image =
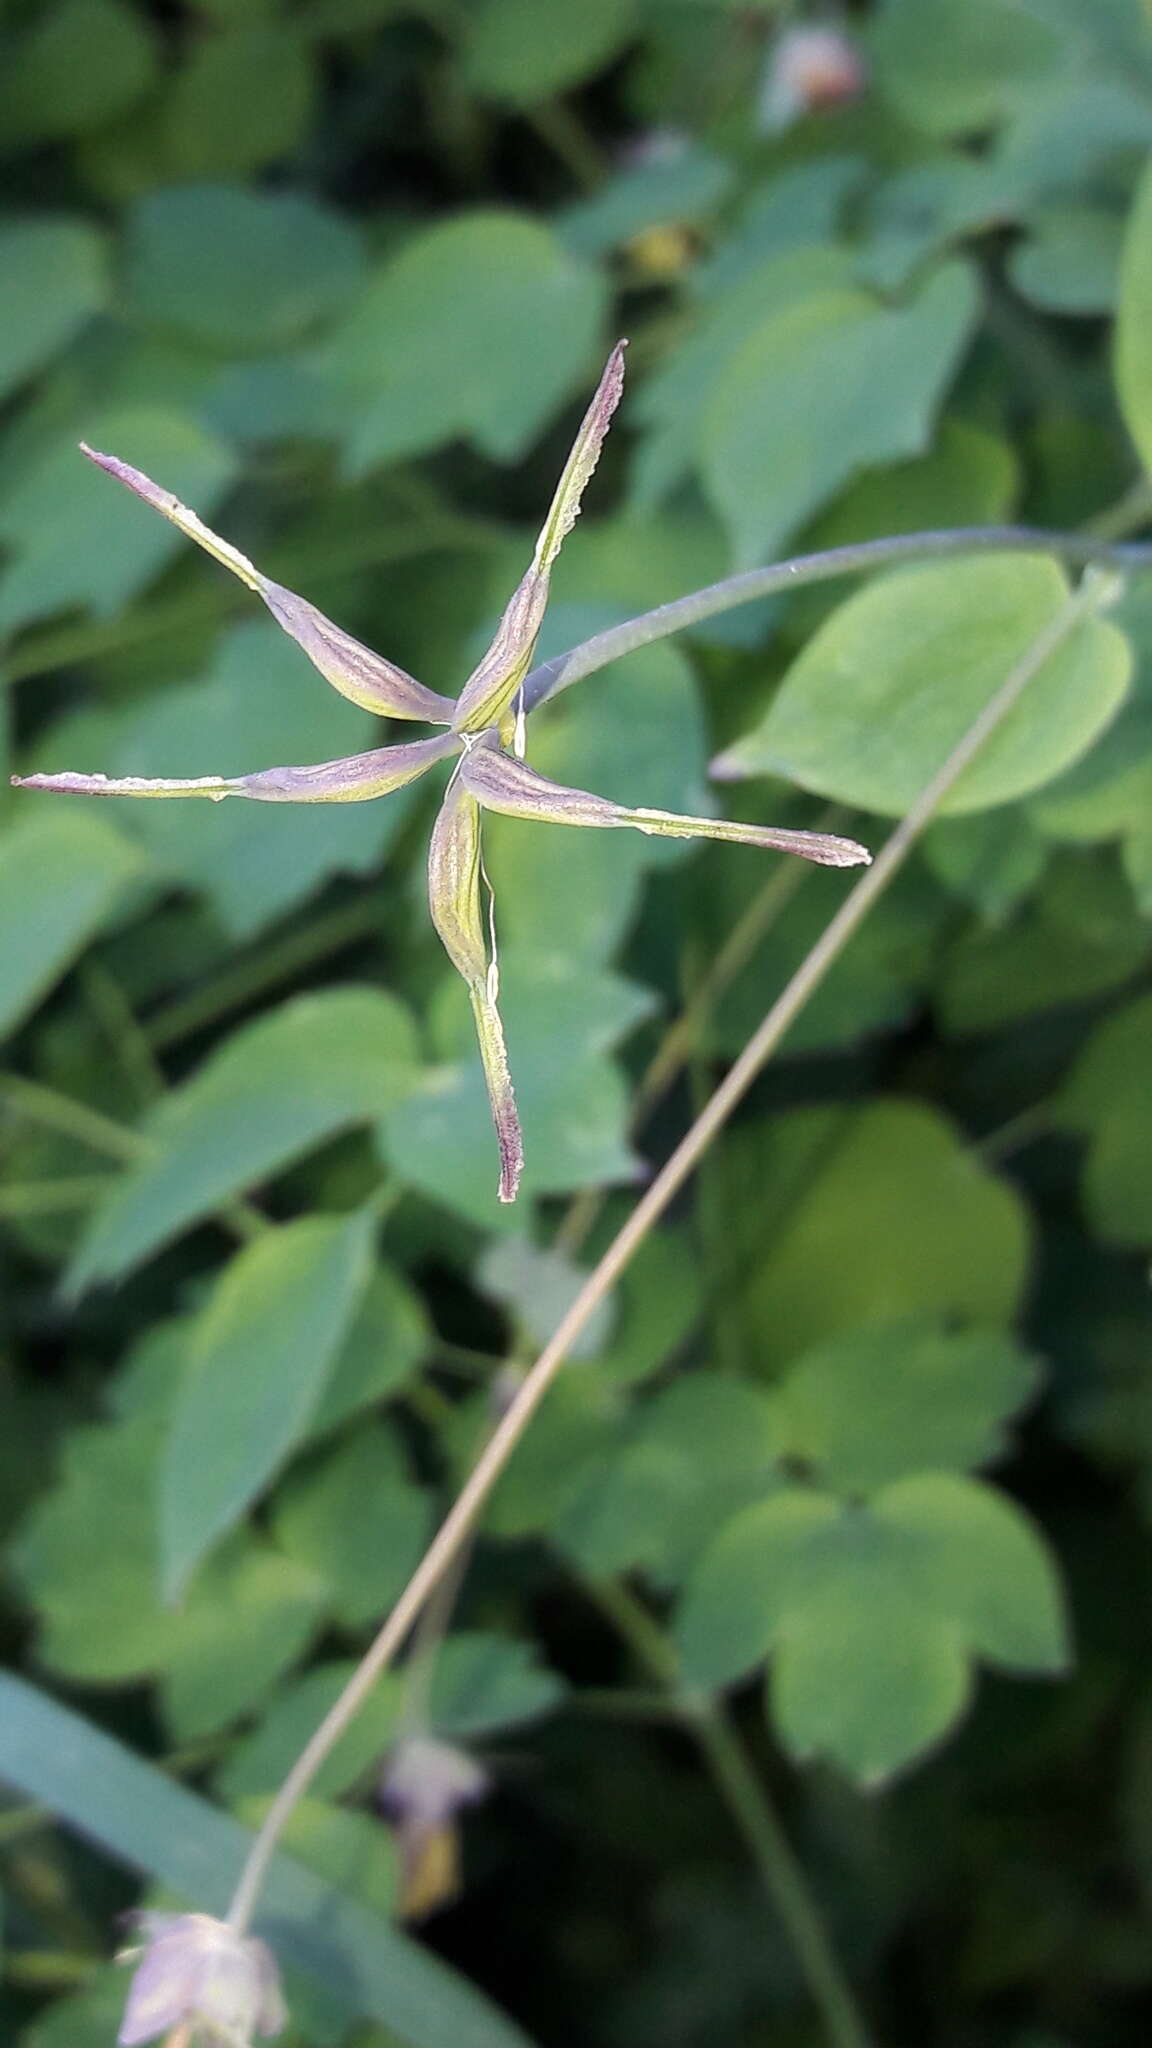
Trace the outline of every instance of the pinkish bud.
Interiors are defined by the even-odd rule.
[[[249,2048],[254,2036],[272,2037],[282,2030],[287,2018],[272,1953],[261,1940],[237,1934],[230,1926],[208,1915],[145,1911],[133,1916],[144,1942],[121,1953],[117,1960],[137,1963],[118,2040],[121,2048],[136,2048],[182,2026],[190,2030],[190,2040],[200,2048]]]
[[[763,126],[770,131],[782,129],[807,113],[827,109],[858,98],[865,89],[867,74],[861,50],[841,31],[828,25],[788,29],[773,42],[759,107]]]
[[[459,1837],[456,1822],[460,1810],[481,1800],[490,1786],[487,1774],[467,1753],[423,1733],[404,1738],[390,1756],[381,1780],[380,1803],[400,1845],[402,1868],[399,1910],[404,1918],[419,1918],[449,1902],[459,1889]]]

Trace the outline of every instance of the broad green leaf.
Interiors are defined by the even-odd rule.
[[[324,1590],[316,1574],[246,1534],[224,1543],[205,1565],[178,1611],[178,1623],[162,1674],[161,1693],[166,1722],[178,1743],[192,1742],[228,1726],[263,1699],[301,1655],[324,1618]],[[155,1501],[148,1504],[155,1519]]]
[[[772,1655],[771,1699],[783,1743],[798,1760],[825,1754],[863,1784],[879,1785],[942,1738],[962,1712],[969,1691],[968,1664],[974,1657],[1011,1670],[1056,1674],[1068,1658],[1063,1602],[1052,1558],[1037,1531],[1006,1498],[978,1482],[943,1473],[901,1479],[881,1490],[867,1506],[843,1505],[827,1494],[792,1488],[737,1514],[707,1551],[686,1590],[676,1633],[688,1678],[706,1685],[729,1682]]]
[[[1097,316],[1109,314],[1116,303],[1121,246],[1121,226],[1118,216],[1101,207],[1064,205],[1051,207],[1032,216],[1030,237],[1015,252],[1009,269],[1017,289],[1035,304],[1058,314]]]
[[[532,1644],[493,1633],[462,1632],[449,1636],[436,1660],[429,1710],[434,1732],[448,1739],[464,1741],[480,1738],[531,1721],[552,1710],[564,1698],[565,1686],[555,1674],[539,1666]]]
[[[322,684],[300,650],[272,623],[254,619],[226,633],[201,679],[156,694],[133,717],[122,719],[104,760],[86,760],[85,766],[112,774],[165,775],[177,765],[181,773],[246,773],[280,763],[299,763],[341,757],[375,745],[376,721]],[[282,915],[332,873],[370,871],[400,828],[410,803],[404,790],[383,801],[336,805],[276,805],[119,801],[116,822],[146,844],[158,864],[176,881],[207,893],[230,933],[246,937]]]
[[[145,16],[115,0],[64,0],[64,4],[43,10],[34,25],[6,52],[0,82],[0,127],[8,148],[64,140],[97,128],[126,112],[151,85],[159,69],[160,41]]]
[[[251,191],[224,185],[194,185],[155,191],[139,202],[128,222],[126,288],[132,312],[146,321],[228,351],[244,352],[285,347],[340,311],[360,281],[363,254],[353,226],[308,198],[297,193]]]
[[[549,1532],[561,1525],[568,1511],[604,1467],[620,1437],[622,1420],[620,1397],[593,1371],[582,1367],[561,1378],[499,1482],[485,1518],[485,1530],[494,1536],[515,1539]],[[492,1425],[490,1398],[484,1396],[466,1408],[453,1436],[461,1477],[469,1469]]]
[[[701,1276],[686,1239],[678,1230],[658,1229],[649,1233],[626,1269],[613,1295],[615,1317],[610,1340],[597,1359],[598,1374],[615,1386],[626,1386],[651,1376],[668,1365],[691,1334],[702,1308]]]
[[[107,617],[140,591],[184,543],[174,529],[83,460],[71,433],[54,442],[7,486],[0,486],[0,538],[11,544],[11,559],[0,579],[0,627],[10,629],[65,607],[81,606]],[[83,419],[83,438],[92,446],[113,450],[145,472],[165,478],[165,486],[209,516],[235,475],[236,464],[226,446],[176,410],[140,408],[92,412]]]
[[[923,452],[931,438],[934,415],[971,332],[977,304],[967,267],[953,262],[935,272],[908,303],[890,308],[851,284],[830,288],[768,313],[727,366],[708,402],[702,425],[701,472],[708,495],[729,528],[738,568],[764,561],[782,539],[860,471],[872,465]]]
[[[0,332],[0,396],[4,396],[58,353],[104,305],[107,297],[107,270],[104,241],[97,229],[82,221],[46,216],[9,220],[0,227],[0,273],[6,278],[4,319]]]
[[[1029,97],[1039,83],[1057,71],[1063,54],[1060,35],[1019,0],[908,0],[887,0],[874,30],[872,45],[879,88],[910,124],[936,135],[965,135],[988,127]]]
[[[825,1757],[864,1787],[876,1790],[947,1737],[969,1705],[972,1684],[969,1664],[951,1619],[908,1603],[863,1561],[848,1565],[840,1582],[825,1589],[818,1611],[798,1616],[774,1664],[768,1689],[772,1715],[783,1748],[799,1763]],[[876,1607],[884,1605],[884,1628],[877,1628]]]
[[[355,1669],[352,1660],[317,1663],[301,1677],[279,1687],[272,1701],[251,1732],[232,1746],[215,1778],[215,1791],[231,1805],[250,1798],[271,1796]],[[334,1799],[346,1794],[353,1785],[377,1774],[393,1739],[402,1695],[402,1679],[392,1672],[378,1682],[364,1706],[326,1758],[312,1786],[314,1796]]]
[[[180,1592],[210,1547],[239,1521],[305,1433],[369,1276],[371,1225],[364,1216],[343,1219],[307,1218],[269,1231],[239,1252],[227,1267],[190,1334],[183,1381],[174,1401],[161,1473],[159,1507],[163,1585],[170,1596]]]
[[[1009,808],[936,821],[921,840],[921,854],[932,873],[953,895],[973,905],[990,926],[1001,926],[1021,901],[1031,895],[1044,872],[1048,850],[1024,810]]]
[[[508,462],[523,454],[558,407],[580,386],[597,356],[605,289],[596,274],[563,250],[545,225],[510,212],[478,211],[447,220],[412,237],[384,264],[352,312],[317,354],[318,365],[348,399],[347,453],[357,471],[411,455],[467,434],[494,460]]]
[[[855,1330],[803,1357],[770,1398],[775,1454],[792,1468],[803,1466],[835,1492],[866,1495],[904,1475],[985,1464],[1003,1452],[1006,1424],[1034,1391],[1035,1368],[1028,1357],[1001,1331],[950,1332],[945,1326],[927,1321]]]
[[[241,176],[286,156],[301,142],[312,112],[316,82],[314,57],[304,37],[287,33],[280,21],[235,19],[194,42],[165,93],[140,119],[101,138],[101,163],[114,173],[121,190],[210,178]]]
[[[988,556],[896,572],[873,583],[837,609],[793,664],[762,723],[720,756],[721,775],[777,774],[827,796],[894,816],[906,810],[1007,676],[1068,599],[1068,583],[1057,564],[1041,556]],[[1128,686],[1132,665],[1128,642],[1114,625],[1088,618],[1074,628],[945,799],[942,810],[957,813],[992,807],[1039,788],[1084,753],[1115,714]]]
[[[411,1090],[417,1077],[411,1020],[395,999],[377,990],[350,987],[296,998],[235,1032],[188,1081],[165,1097],[144,1125],[147,1153],[121,1179],[95,1216],[78,1253],[69,1283],[75,1289],[123,1274],[192,1223],[337,1132],[385,1113]]]
[[[36,1608],[40,1625],[38,1653],[43,1665],[79,1682],[121,1682],[162,1669],[180,1640],[180,1614],[160,1602],[156,1520],[157,1472],[163,1434],[162,1421],[154,1414],[143,1412],[119,1424],[73,1431],[55,1486],[37,1502],[18,1534],[11,1554],[19,1580]]]
[[[1126,228],[1121,258],[1120,285],[1114,347],[1114,373],[1122,412],[1146,472],[1152,469],[1152,161],[1144,172]]]
[[[905,870],[871,911],[867,921],[789,1031],[784,1043],[791,1054],[856,1045],[873,1034],[895,1027],[915,1010],[931,977],[941,940],[955,918],[952,904],[915,869]],[[843,876],[816,870],[799,878],[743,973],[720,995],[705,1043],[735,1058],[783,986],[797,970],[844,898]],[[727,849],[699,875],[694,897],[702,931],[727,933],[765,885],[762,872],[734,859]],[[801,818],[786,798],[780,805],[767,799],[757,805],[758,812],[795,825],[811,822],[809,811]]]
[[[799,1108],[737,1132],[718,1161],[725,1266],[719,1281],[729,1314],[763,1371],[861,1326],[923,1316],[986,1325],[1007,1321],[1017,1309],[1026,1279],[1029,1236],[1027,1213],[1015,1191],[988,1171],[967,1149],[955,1129],[938,1111],[915,1101],[882,1098],[856,1108]]]
[[[501,1006],[527,1148],[522,1193],[564,1193],[581,1187],[634,1180],[639,1168],[627,1141],[627,1093],[622,1074],[607,1055],[610,1048],[651,1008],[648,993],[602,970],[509,947],[500,954]],[[420,1086],[388,1110],[379,1132],[382,1149],[397,1178],[477,1222],[510,1230],[515,1222],[497,1200],[488,1097],[470,1026],[466,992],[455,979],[443,988],[433,1014],[434,1036],[446,1064],[429,1070]]]
[[[272,1523],[281,1549],[322,1582],[330,1609],[341,1625],[356,1629],[387,1611],[404,1586],[431,1531],[431,1506],[427,1493],[411,1483],[392,1431],[383,1422],[359,1422],[355,1434],[296,1469],[279,1492]]]
[[[377,1267],[371,1276],[312,1419],[311,1433],[314,1437],[334,1429],[352,1415],[395,1394],[413,1376],[430,1346],[428,1321],[419,1299],[398,1274],[385,1267]]]
[[[943,955],[936,981],[933,999],[942,1030],[950,1034],[990,1031],[1043,1011],[1086,1002],[1129,981],[1148,958],[1148,928],[1114,862],[1090,855],[1061,853],[1050,862],[1042,886],[1010,922],[992,931],[973,926]]]
[[[681,147],[667,156],[631,165],[613,174],[596,193],[570,206],[554,222],[566,246],[582,257],[604,255],[650,230],[663,228],[669,223],[692,223],[711,214],[734,182],[729,162],[684,139]]]
[[[662,1583],[676,1583],[739,1505],[761,1499],[783,1481],[778,1470],[769,1399],[761,1390],[721,1373],[697,1372],[672,1384],[637,1409],[622,1439],[619,1433],[556,1525],[554,1537],[585,1573],[596,1578],[644,1567]]]
[[[4,963],[0,987],[0,1033],[11,1031],[61,975],[125,894],[126,886],[145,864],[138,850],[109,823],[35,800],[20,810],[0,839],[0,958]]]
[[[1143,1246],[1152,1242],[1152,997],[1143,996],[1106,1019],[1094,1032],[1055,1102],[1057,1121],[1087,1136],[1089,1147],[1084,1173],[1084,1195],[1093,1228],[1105,1241],[1122,1246]]]
[[[482,1257],[475,1276],[485,1292],[506,1306],[519,1333],[538,1349],[548,1342],[577,1298],[588,1274],[559,1248],[537,1247],[520,1236],[492,1241]],[[610,1297],[599,1304],[570,1348],[569,1355],[574,1361],[597,1355],[604,1349],[615,1322],[614,1305]]]
[[[762,330],[768,307],[780,318],[837,294],[851,293],[855,274],[850,252],[830,242],[820,231],[793,244],[791,240],[740,266],[731,281],[725,279],[715,298],[706,298],[699,324],[640,389],[632,401],[632,416],[649,427],[636,461],[633,489],[637,506],[648,511],[682,481],[700,453],[707,405],[747,343]]]
[[[120,1861],[153,1877],[197,1910],[223,1914],[251,1836],[230,1817],[135,1757],[121,1744],[13,1675],[0,1675],[0,1777]],[[390,2026],[412,2048],[528,2048],[527,2037],[448,1967],[363,1906],[333,1890],[295,1859],[281,1855],[272,1866],[256,1926],[300,1972],[316,1979],[336,2014],[346,2022],[369,2015]]]
[[[483,0],[471,10],[463,53],[464,74],[471,88],[480,95],[520,106],[530,106],[574,86],[602,67],[629,41],[636,23],[636,0],[582,0],[578,7],[540,10],[535,0]]]

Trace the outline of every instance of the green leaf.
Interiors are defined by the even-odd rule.
[[[880,579],[841,605],[794,662],[762,723],[722,755],[717,770],[724,776],[771,773],[787,777],[814,791],[891,816],[904,813],[996,690],[1068,599],[1068,582],[1057,564],[1041,556],[988,556],[901,571]],[[943,811],[957,813],[994,806],[1039,788],[1084,753],[1115,714],[1128,687],[1132,665],[1128,642],[1114,625],[1088,618],[1073,629],[944,800]]]
[[[335,1618],[345,1627],[358,1628],[387,1610],[404,1587],[430,1533],[431,1509],[427,1493],[410,1482],[393,1432],[383,1422],[360,1422],[354,1439],[345,1440],[292,1474],[279,1492],[272,1525],[281,1548],[322,1583]]]
[[[196,40],[167,92],[138,131],[124,134],[130,155],[142,160],[143,182],[149,185],[246,174],[287,155],[301,142],[313,110],[316,80],[313,55],[304,37],[286,31],[282,21],[234,21]]]
[[[160,1692],[168,1725],[177,1743],[191,1743],[225,1728],[271,1693],[282,1676],[300,1657],[323,1618],[323,1588],[314,1574],[245,1534],[224,1543],[203,1568],[182,1605],[172,1646],[164,1661]]]
[[[558,1248],[541,1248],[518,1236],[492,1241],[482,1257],[475,1276],[485,1292],[508,1307],[519,1333],[538,1349],[546,1345],[577,1298],[588,1273]],[[575,1361],[601,1353],[615,1322],[613,1301],[609,1298],[601,1302],[569,1349],[569,1357]]]
[[[5,313],[0,335],[0,396],[4,396],[54,357],[104,305],[107,295],[107,274],[104,237],[86,222],[41,216],[35,219],[9,219],[0,229],[0,272],[5,278]]]
[[[466,434],[494,460],[508,462],[523,454],[561,404],[584,380],[596,356],[604,304],[604,286],[596,274],[562,249],[545,225],[511,213],[481,210],[456,217],[414,236],[383,266],[350,315],[318,353],[318,365],[348,399],[347,453],[356,470],[412,455]]]
[[[1087,1136],[1089,1148],[1084,1174],[1084,1194],[1092,1226],[1107,1243],[1137,1247],[1152,1243],[1152,996],[1143,996],[1106,1019],[1091,1037],[1054,1104],[1057,1121]]]
[[[563,1699],[566,1689],[557,1675],[540,1667],[532,1644],[493,1633],[462,1632],[449,1636],[437,1658],[430,1702],[430,1717],[435,1733],[448,1739],[467,1742],[535,1719],[552,1710]]]
[[[230,352],[283,349],[340,310],[360,282],[363,253],[352,225],[300,193],[251,191],[222,185],[194,185],[155,191],[139,202],[128,222],[126,286],[131,309],[144,320]]]
[[[67,606],[80,605],[108,617],[140,590],[183,543],[177,532],[82,459],[71,434],[51,444],[0,493],[0,537],[11,544],[12,558],[0,581],[0,626],[10,629]],[[83,437],[92,445],[111,449],[148,473],[163,476],[168,487],[207,516],[223,496],[237,469],[225,446],[179,412],[158,408],[92,412],[83,419]]]
[[[1101,207],[1064,205],[1039,210],[1031,219],[1031,236],[1014,252],[1009,269],[1017,289],[1036,304],[1055,313],[1091,316],[1109,315],[1117,299],[1122,227],[1117,216]]]
[[[193,1328],[188,1348],[185,1376],[174,1403],[161,1475],[159,1507],[163,1585],[171,1597],[180,1592],[209,1548],[239,1521],[304,1435],[368,1277],[372,1225],[363,1215],[344,1219],[307,1218],[268,1232],[234,1256]]]
[[[643,1566],[663,1584],[676,1583],[739,1505],[761,1499],[780,1483],[770,1401],[761,1390],[717,1372],[698,1372],[655,1394],[635,1412],[622,1440],[618,1431],[573,1501],[554,1526],[554,1538],[590,1577],[609,1576]]]
[[[62,974],[123,897],[126,885],[145,864],[137,849],[107,822],[31,801],[0,837],[0,957],[5,962],[0,990],[0,1034],[10,1032]]]
[[[937,270],[907,304],[889,308],[853,285],[827,288],[765,317],[724,371],[708,403],[702,427],[701,468],[705,488],[731,533],[738,568],[762,562],[783,538],[863,468],[923,452],[930,440],[935,412],[970,334],[977,306],[968,268],[953,262]]]
[[[577,84],[599,70],[625,45],[635,30],[636,0],[582,0],[578,7],[541,11],[534,0],[482,0],[470,12],[463,54],[464,76],[476,93],[517,106],[531,106]]]
[[[144,1125],[149,1152],[121,1178],[94,1217],[78,1253],[69,1281],[73,1289],[120,1276],[217,1206],[269,1176],[338,1131],[379,1116],[405,1096],[416,1081],[414,1038],[408,1015],[394,999],[380,991],[350,987],[297,998],[236,1031],[190,1079],[163,1100]]]
[[[979,1164],[941,1113],[914,1101],[881,1098],[856,1109],[801,1108],[736,1133],[720,1158],[718,1171],[726,1266],[722,1282],[728,1314],[744,1332],[749,1353],[765,1371],[857,1327],[922,1316],[986,1325],[1009,1320],[1018,1306],[1026,1279],[1029,1239],[1026,1210],[1016,1193]]]
[[[430,1346],[430,1332],[421,1301],[396,1272],[379,1266],[373,1272],[324,1389],[310,1428],[314,1437],[331,1430],[362,1409],[377,1404],[398,1391],[415,1373]]]
[[[825,1754],[864,1785],[881,1784],[943,1738],[968,1701],[970,1659],[978,1658],[1013,1670],[1054,1674],[1065,1668],[1068,1652],[1062,1599],[1051,1556],[1036,1530],[1010,1501],[978,1482],[944,1473],[902,1479],[880,1491],[868,1506],[844,1506],[827,1495],[792,1488],[735,1516],[705,1555],[687,1589],[675,1632],[689,1680],[710,1686],[729,1682],[772,1654],[771,1700],[781,1739],[797,1760]]]
[[[1114,343],[1114,372],[1121,410],[1146,472],[1152,470],[1152,161],[1142,177],[1126,227],[1121,258],[1119,295]]]
[[[273,1795],[304,1745],[337,1698],[356,1667],[351,1660],[319,1662],[300,1677],[281,1686],[252,1731],[233,1745],[215,1779],[216,1792],[229,1803]],[[340,1798],[357,1782],[377,1773],[394,1736],[402,1695],[402,1679],[395,1673],[385,1675],[320,1767],[312,1787],[313,1797]]]
[[[990,1031],[1037,1013],[1087,1001],[1128,981],[1148,957],[1148,930],[1115,863],[1080,854],[1060,854],[1050,863],[1042,886],[1006,926],[988,931],[976,926],[963,933],[943,957],[934,990],[935,1007],[942,1029],[950,1034]]]
[[[1057,32],[1017,0],[894,0],[887,1],[871,38],[879,88],[910,124],[934,135],[964,135],[986,128],[1032,96],[1038,84],[1055,73],[1063,53]]]
[[[804,1356],[770,1398],[775,1453],[781,1460],[811,1468],[820,1481],[836,1492],[866,1495],[904,1475],[984,1464],[1003,1453],[1007,1421],[1033,1394],[1036,1374],[1032,1361],[1005,1335],[996,1331],[952,1332],[942,1325],[925,1321],[854,1330]]]
[[[198,1910],[223,1914],[251,1836],[232,1819],[132,1755],[116,1741],[14,1676],[0,1675],[0,1776],[120,1861],[155,1878]],[[257,1917],[257,1928],[301,1973],[315,1978],[344,2022],[368,2015],[389,2024],[413,2048],[528,2048],[526,2036],[448,1967],[375,1914],[335,1891],[293,1858],[281,1855],[273,1865]]]
[[[75,1680],[103,1683],[129,1680],[161,1669],[180,1639],[180,1616],[160,1603],[156,1529],[156,1476],[164,1425],[156,1415],[144,1412],[118,1425],[76,1430],[67,1446],[56,1485],[38,1501],[19,1532],[12,1552],[19,1580],[35,1604],[40,1622],[39,1655],[47,1667]]]
[[[28,32],[4,52],[0,81],[0,127],[7,148],[64,140],[88,132],[119,116],[141,98],[159,70],[159,42],[145,16],[115,0],[64,0],[64,4],[45,9]]]

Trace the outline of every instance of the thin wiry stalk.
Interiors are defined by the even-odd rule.
[[[256,1836],[233,1895],[228,1920],[239,1933],[247,1928],[271,1858],[290,1813],[404,1641],[425,1602],[453,1565],[535,1413],[597,1307],[605,1299],[876,902],[897,873],[943,799],[1046,662],[1083,619],[1102,607],[1117,591],[1116,578],[1086,577],[1017,663],[920,794],[871,867],[864,872],[687,1133],[598,1262],[500,1420],[407,1585],[347,1685],[307,1742],[274,1798]]]
[[[934,530],[882,538],[798,557],[729,577],[626,621],[537,666],[524,680],[524,707],[527,713],[568,687],[636,649],[753,600],[824,581],[887,567],[986,552],[1007,551],[1051,554],[1071,563],[1132,570],[1152,566],[1152,543],[1117,543],[1085,534],[1059,534],[1015,525]]]

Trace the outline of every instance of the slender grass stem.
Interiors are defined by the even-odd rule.
[[[478,1521],[488,1498],[580,1334],[685,1182],[873,906],[895,876],[941,802],[1049,658],[1083,620],[1117,594],[1116,578],[1087,576],[1014,667],[923,790],[806,957],[706,1105],[596,1265],[498,1423],[414,1573],[345,1688],[308,1741],[272,1801],[242,1869],[230,1907],[229,1920],[240,1931],[248,1925],[270,1860],[285,1824],[332,1747],[354,1717],[405,1638],[430,1594],[447,1574]]]

